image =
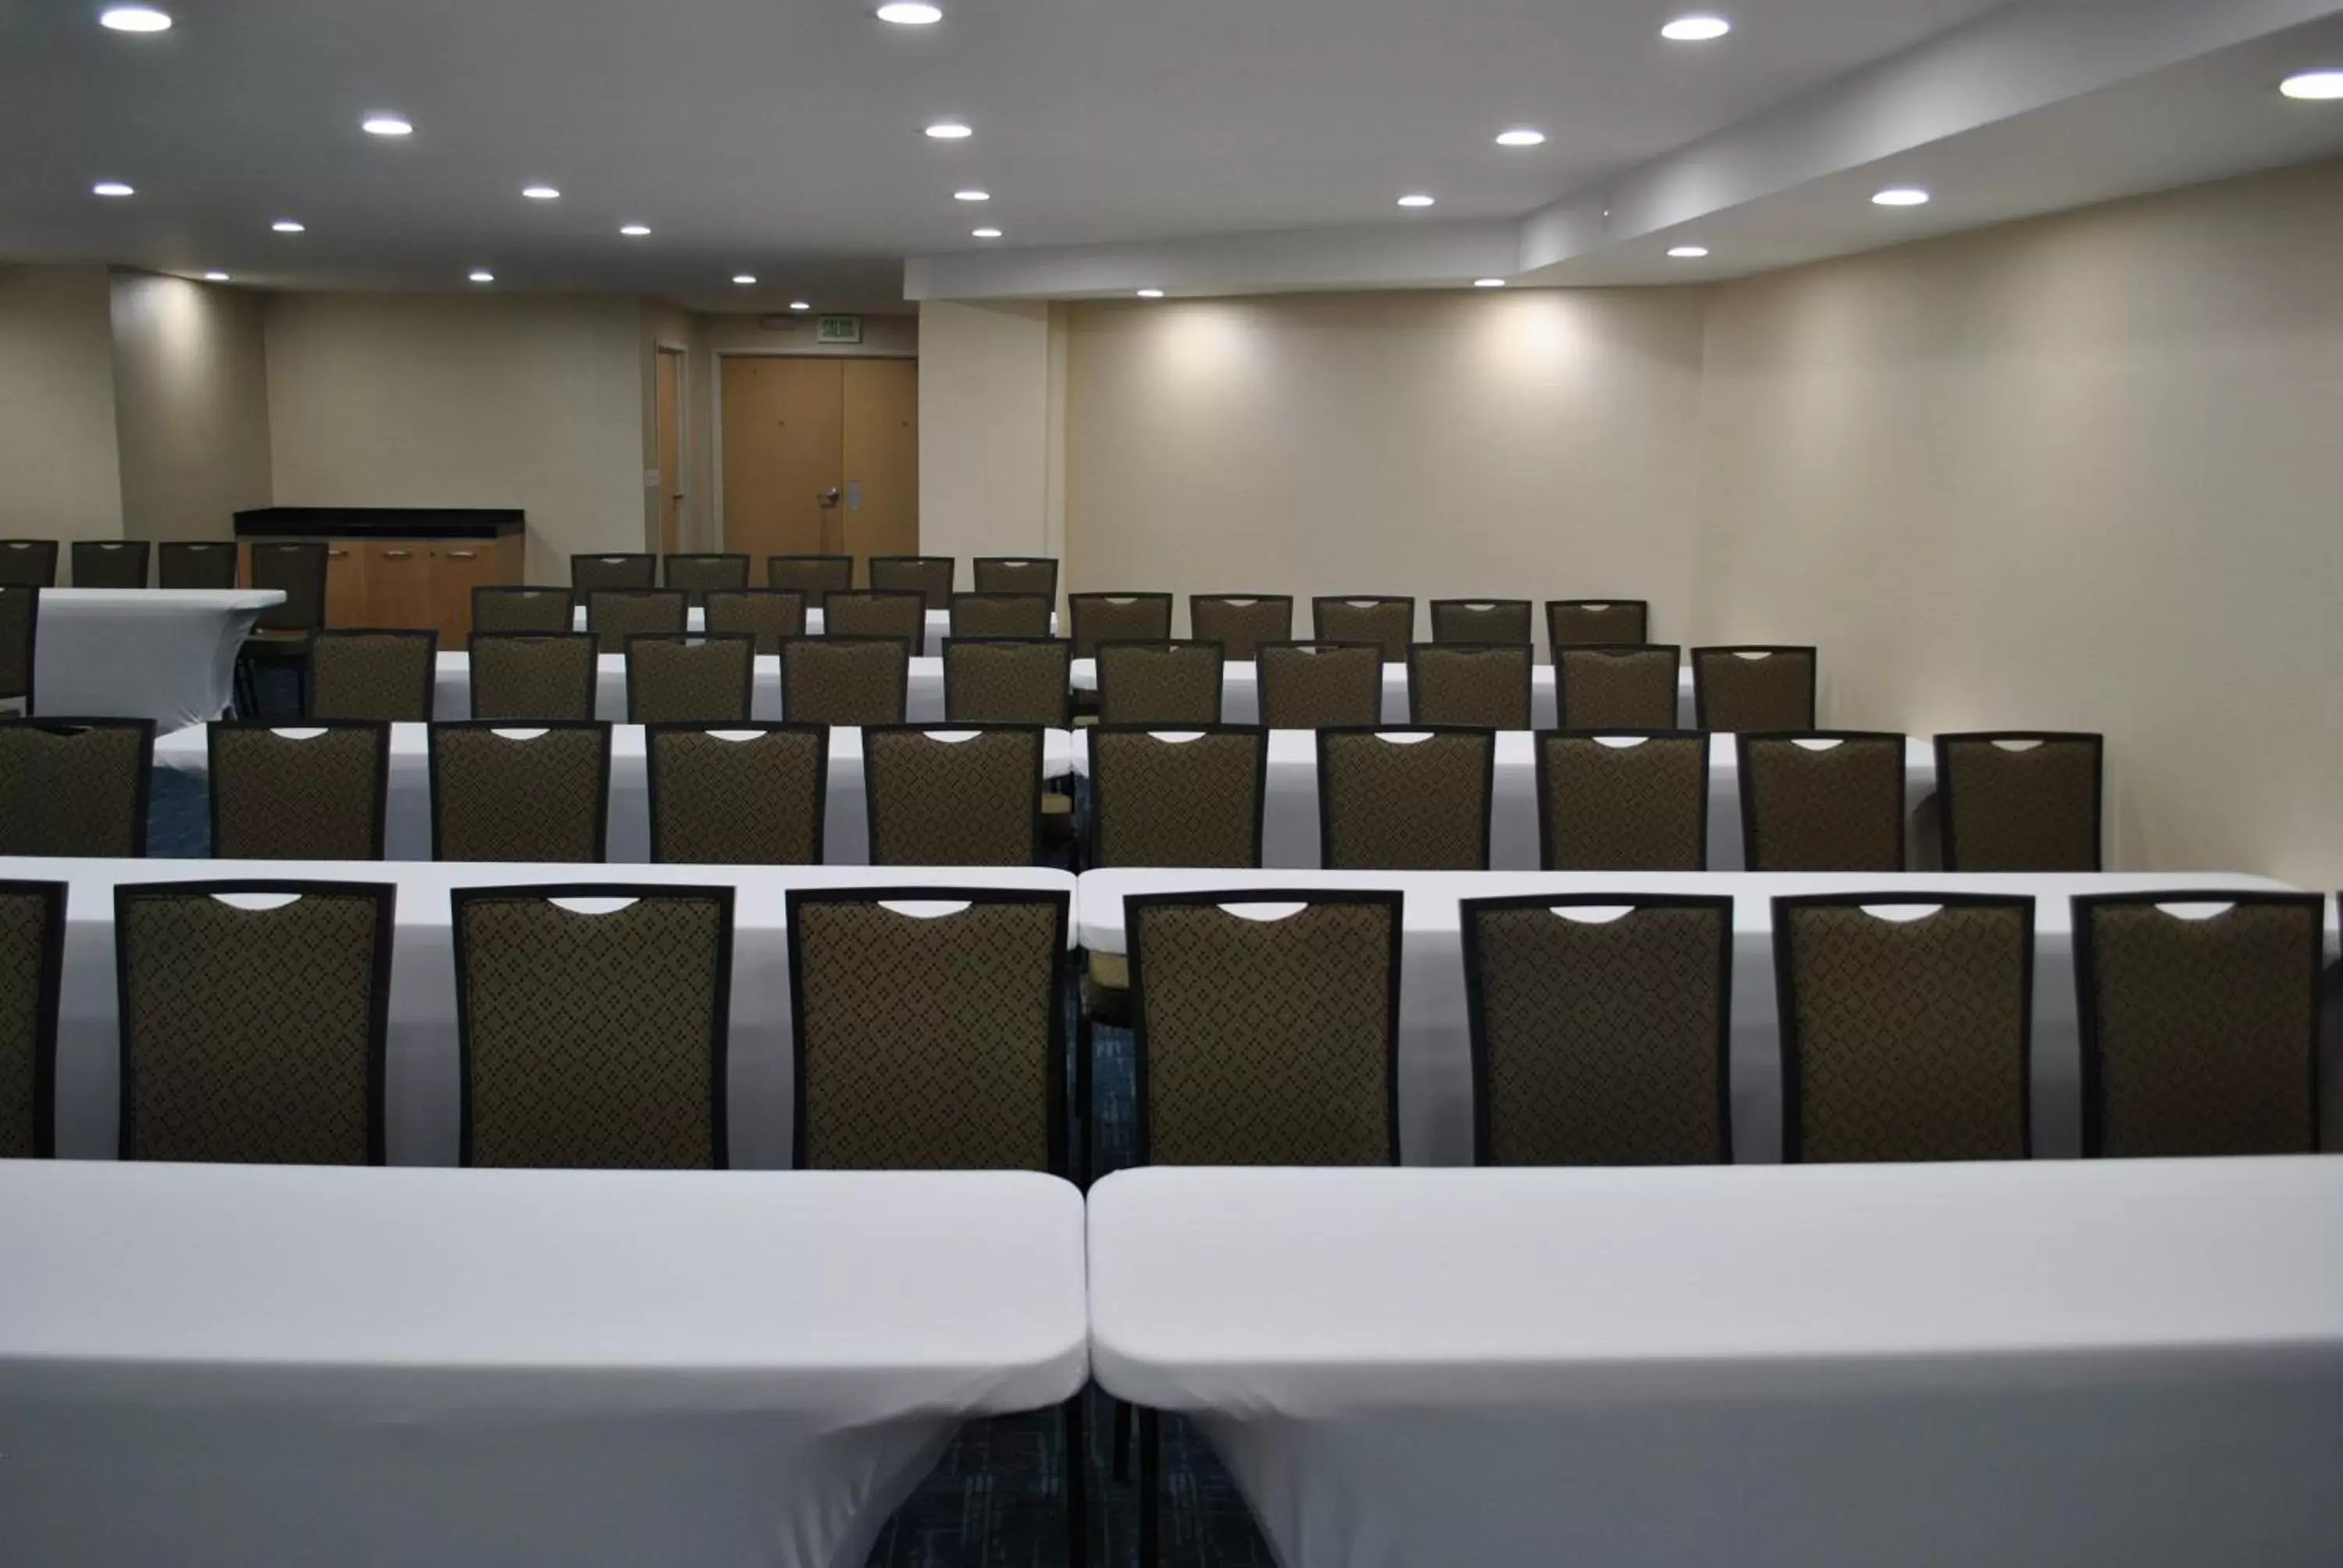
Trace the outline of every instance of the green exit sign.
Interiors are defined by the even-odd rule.
[[[862,318],[856,315],[835,315],[818,317],[818,342],[824,344],[861,344],[863,337]]]

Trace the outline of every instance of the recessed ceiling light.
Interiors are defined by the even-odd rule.
[[[618,232],[625,237],[648,237],[652,232],[649,226],[641,224],[628,224],[622,226]]]
[[[990,193],[984,190],[970,188],[959,190],[954,193],[954,199],[963,202],[978,203],[989,201],[990,197]]]
[[[1670,257],[1677,259],[1698,259],[1706,257],[1711,254],[1707,247],[1696,245],[1683,245],[1670,248],[1667,253]]]
[[[495,282],[494,273],[485,268],[477,268],[470,271],[468,276],[469,281],[475,284],[487,284]]]
[[[875,14],[879,19],[897,25],[918,26],[932,25],[940,21],[943,14],[940,6],[919,0],[891,0],[876,7]]]
[[[135,195],[134,187],[127,184],[115,181],[102,181],[93,185],[93,194],[102,197],[128,197]]]
[[[1885,206],[1916,206],[1927,204],[1931,198],[1930,193],[1924,188],[1914,186],[1896,186],[1881,190],[1871,198],[1874,204]]]
[[[926,126],[924,134],[930,138],[940,140],[954,140],[966,139],[973,136],[972,128],[964,122],[947,120],[934,123]]]
[[[1408,208],[1421,208],[1429,207],[1434,205],[1435,198],[1428,194],[1414,193],[1403,195],[1397,198],[1397,206]]]
[[[738,286],[750,286],[756,284],[758,280],[754,275],[743,273],[733,276],[731,281]]]
[[[169,15],[155,7],[137,5],[112,5],[102,11],[99,19],[102,25],[113,30],[130,33],[156,33],[168,30],[174,25]]]
[[[1696,42],[1708,41],[1724,36],[1731,32],[1731,24],[1723,17],[1711,15],[1698,14],[1680,17],[1667,23],[1661,30],[1661,35],[1667,40],[1680,42]]]
[[[525,186],[521,194],[528,199],[542,201],[557,200],[561,194],[557,187],[542,184]]]
[[[206,271],[202,275],[204,281],[214,283],[225,283],[230,281],[230,274],[224,271]]]
[[[2318,101],[2343,99],[2343,70],[2321,70],[2298,74],[2286,79],[2281,85],[2281,92],[2290,98]]]
[[[298,221],[288,219],[280,219],[274,222],[271,226],[275,232],[288,235],[305,233],[305,226]]]
[[[1484,277],[1474,280],[1473,286],[1478,288],[1490,289],[1502,288],[1507,286],[1507,280],[1500,277]]]
[[[1151,287],[1136,289],[1137,297],[1147,299],[1157,299],[1164,297],[1164,289]]]
[[[401,137],[412,134],[413,127],[410,122],[397,115],[387,113],[370,114],[362,120],[362,129],[371,135],[387,137]]]
[[[1509,147],[1530,147],[1544,144],[1547,138],[1544,132],[1533,128],[1523,127],[1504,130],[1496,136],[1495,141],[1498,146]]]
[[[809,302],[801,300],[793,300],[789,304],[789,308],[793,311],[802,312],[809,310],[811,307]]]
[[[971,231],[971,236],[980,239],[998,239],[1001,237],[1003,231],[997,227],[978,227]]]

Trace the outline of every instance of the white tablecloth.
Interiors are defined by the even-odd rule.
[[[427,727],[420,724],[393,725],[390,775],[387,792],[385,856],[395,862],[432,859]],[[824,860],[830,865],[850,866],[869,863],[870,845],[860,729],[833,726],[830,731],[828,789],[824,817]],[[651,860],[646,730],[639,725],[613,725],[607,859],[611,863],[639,864]],[[208,779],[206,732],[198,726],[156,740],[156,766]],[[1044,778],[1060,778],[1070,772],[1071,737],[1065,730],[1044,733]]]
[[[1223,665],[1222,723],[1250,725],[1261,722],[1257,663],[1249,661],[1231,661]],[[1407,665],[1386,663],[1383,667],[1382,722],[1395,725],[1411,722]],[[1532,722],[1536,729],[1556,728],[1558,712],[1554,670],[1550,664],[1538,664],[1533,668]],[[1695,709],[1692,673],[1688,664],[1679,670],[1677,727],[1694,728]],[[1071,665],[1070,683],[1077,691],[1097,690],[1096,659],[1076,659]]]
[[[1111,954],[1127,951],[1122,899],[1132,894],[1228,889],[1397,889],[1405,892],[1399,1078],[1403,1156],[1409,1164],[1463,1164],[1471,1161],[1471,1077],[1459,912],[1460,900],[1554,892],[1674,893],[1735,897],[1731,1098],[1737,1159],[1773,1162],[1780,1157],[1782,1096],[1770,900],[1801,894],[1938,890],[2032,895],[2036,898],[2033,1023],[2033,1140],[2037,1156],[2070,1157],[2080,1148],[2079,1037],[2073,976],[2070,898],[2077,894],[2147,890],[2286,889],[2268,879],[2217,873],[2051,875],[1688,874],[1494,872],[1347,872],[1315,870],[1106,870],[1084,873],[1078,907],[1084,947]]]
[[[0,1509],[8,1563],[146,1568],[410,1568],[422,1564],[860,1568],[890,1513],[930,1466],[963,1418],[1053,1405],[1080,1387],[1086,1372],[1083,1203],[1068,1183],[1034,1175],[386,1171],[61,1162],[0,1165]],[[936,1288],[976,1278],[980,1292]]]
[[[1071,875],[1050,869],[812,867],[789,868],[389,862],[0,859],[0,879],[62,880],[70,885],[57,1074],[57,1149],[61,1158],[109,1159],[116,1151],[119,1106],[119,1036],[113,891],[117,884],[266,879],[393,883],[398,890],[387,1070],[387,1151],[394,1164],[446,1165],[457,1161],[458,1068],[449,890],[458,887],[559,883],[729,885],[737,887],[730,1014],[729,1139],[733,1163],[748,1169],[784,1169],[790,1159],[794,1090],[784,896],[789,888],[945,886],[1071,890]]]
[[[439,719],[463,719],[471,717],[469,654],[460,651],[437,654],[433,713]],[[906,698],[908,723],[942,722],[945,715],[941,658],[919,657],[910,660]],[[625,722],[628,713],[624,656],[598,655],[595,717],[614,723]],[[779,656],[765,656],[755,658],[750,715],[756,721],[777,721],[783,718]]]
[[[35,713],[57,718],[151,718],[161,731],[218,719],[233,700],[236,655],[263,610],[285,601],[281,590],[48,588],[42,590],[35,654]]]
[[[1287,1568],[1383,1568],[1439,1563],[1780,1568],[2326,1567],[2338,1562],[2337,1473],[2343,1445],[2343,1159],[1529,1172],[1145,1170],[1109,1177],[1090,1198],[1090,1282],[1095,1377],[1108,1391],[1143,1405],[1195,1412]]]
[[[950,633],[950,615],[946,610],[931,610],[925,613],[924,656],[940,658],[943,640]],[[826,616],[821,608],[808,610],[806,624],[808,635],[823,636]],[[705,611],[693,607],[687,611],[687,627],[692,633],[705,630]],[[587,630],[588,609],[582,605],[573,609],[573,629],[579,631]],[[1054,612],[1051,618],[1052,636],[1056,634],[1057,618]]]

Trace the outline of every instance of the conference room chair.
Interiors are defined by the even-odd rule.
[[[437,630],[321,630],[314,634],[311,647],[309,717],[323,721],[377,720],[390,722],[428,722],[433,716],[437,645]]]
[[[729,1018],[735,891],[731,887],[669,884],[461,888],[451,892],[461,1081],[459,1161],[463,1166],[553,1169],[728,1169]]]
[[[1937,735],[1935,744],[1943,868],[1948,871],[2004,872],[2099,872],[2102,867],[2103,737],[2094,733],[1996,732]]]
[[[878,637],[845,638],[827,636],[797,638],[784,643],[779,656],[783,717],[796,722],[856,726],[901,724],[906,719],[911,644],[900,638]]]
[[[609,725],[592,721],[533,721],[528,729],[499,729],[496,720],[435,723],[428,733],[434,859],[441,861],[600,862],[605,857],[611,738]]]
[[[1101,725],[1088,731],[1092,817],[1088,862],[1092,867],[1244,868],[1261,865],[1269,732],[1258,727],[1206,726],[1165,732],[1149,727]]]
[[[55,1066],[65,929],[66,885],[61,882],[0,880],[0,1159],[51,1158],[55,1151]]]
[[[2077,897],[2072,901],[2081,1040],[2085,1158],[2169,1158],[2312,1153],[2319,1151],[2319,1011],[2325,898],[2310,893],[2195,891]]]
[[[662,864],[814,865],[823,861],[830,728],[826,725],[763,723],[711,728],[699,725],[652,725],[646,733],[652,859]]]
[[[1533,640],[1533,602],[1523,599],[1435,599],[1429,602],[1432,638],[1434,643],[1485,644],[1503,643],[1530,644]]]
[[[117,886],[115,891],[120,1053],[119,1154],[125,1160],[301,1165],[385,1164],[385,1069],[397,894],[394,885],[289,879]]]
[[[1768,732],[1814,729],[1816,723],[1817,656],[1812,647],[1713,647],[1694,648],[1690,653],[1694,684],[1696,729],[1713,732]]]
[[[253,629],[241,647],[237,668],[239,712],[257,718],[259,702],[258,673],[263,668],[291,671],[300,688],[299,711],[307,712],[308,657],[311,639],[324,627],[328,546],[321,541],[255,540],[249,545],[246,569],[251,588],[280,590],[285,596],[283,602],[260,611]]]
[[[1100,642],[1118,640],[1165,641],[1172,638],[1172,596],[1168,593],[1086,593],[1069,595],[1070,627],[1075,659],[1095,658]]]
[[[1227,660],[1252,663],[1262,643],[1292,641],[1293,608],[1291,596],[1254,595],[1190,595],[1191,638],[1197,641],[1220,642]]]
[[[1219,643],[1190,641],[1103,641],[1096,651],[1099,719],[1103,724],[1216,724],[1222,712],[1223,653]]]
[[[1751,871],[1853,871],[1895,873],[1906,869],[1905,737],[1872,732],[1815,732],[1801,734],[1743,734],[1736,738],[1746,867]]]
[[[1734,901],[1730,897],[1552,893],[1463,900],[1460,906],[1473,1090],[1474,1163],[1486,1166],[1639,1166],[1731,1163],[1730,1015]]]
[[[1354,596],[1347,597],[1319,597],[1312,599],[1312,636],[1322,643],[1370,642],[1381,648],[1383,663],[1404,664],[1414,641],[1415,601],[1413,597]]]
[[[146,854],[147,812],[155,729],[152,719],[35,718],[0,721],[0,856],[53,856],[84,858],[142,858]]]
[[[723,634],[639,635],[627,639],[625,657],[628,720],[634,724],[748,722],[751,717],[756,638],[746,633]]]
[[[390,733],[388,723],[375,721],[332,722],[284,730],[260,722],[218,722],[206,727],[211,855],[221,859],[370,860],[383,859]]]
[[[828,594],[851,590],[854,561],[852,556],[827,554],[789,554],[767,557],[767,588],[799,593],[809,611],[822,610]]]
[[[949,636],[961,638],[1049,638],[1052,632],[1051,599],[1038,594],[978,592],[953,595],[950,603]]]
[[[56,587],[57,541],[51,539],[0,539],[0,585],[42,588]]]
[[[1069,680],[1072,645],[1065,639],[954,638],[944,641],[942,661],[946,719],[954,723],[1032,724],[1055,729],[1070,728]]]
[[[204,539],[200,541],[162,541],[156,548],[157,585],[164,589],[231,590],[237,585],[238,552],[236,543]]]
[[[1018,557],[979,557],[972,561],[972,588],[979,593],[1038,594],[1054,602],[1057,592],[1060,562],[1054,558]]]
[[[871,865],[1032,866],[1041,858],[1043,729],[1037,727],[992,726],[976,729],[941,726],[873,726],[863,732],[863,761]]]
[[[42,589],[21,585],[0,585],[0,710],[11,710],[20,715],[33,710],[37,632]]]
[[[77,588],[120,589],[142,589],[146,587],[151,544],[146,541],[103,540],[75,540],[71,550],[73,585]]]
[[[2030,897],[1923,892],[1775,898],[1772,904],[1782,1057],[1785,1162],[1936,1161],[2027,1159],[2030,1155],[2030,1061],[2034,904]]]
[[[865,569],[869,587],[874,592],[916,592],[923,597],[923,611],[941,611],[947,608],[953,593],[957,558],[947,556],[871,556]]]
[[[1322,867],[1329,869],[1413,870],[1488,869],[1496,733],[1483,729],[1404,729],[1370,728],[1317,731],[1319,813]]]
[[[1623,729],[1660,730],[1674,728],[1677,719],[1681,648],[1669,645],[1611,645],[1559,648],[1554,655],[1559,727],[1564,729]]]
[[[588,629],[598,638],[598,652],[606,655],[623,655],[628,638],[639,635],[681,635],[688,628],[687,595],[679,590],[648,588],[627,590],[598,590],[585,594]]]
[[[690,607],[703,607],[709,591],[742,589],[749,586],[750,558],[747,554],[723,553],[669,554],[662,558],[662,587],[686,592]]]
[[[709,589],[705,598],[704,625],[709,634],[746,633],[754,638],[756,656],[777,657],[782,641],[806,635],[806,601],[803,594],[793,589]]]
[[[1649,601],[1637,600],[1553,600],[1544,605],[1551,649],[1572,647],[1641,644],[1648,641]]]
[[[824,636],[851,638],[890,638],[903,641],[913,658],[924,648],[926,600],[919,592],[890,589],[858,592],[831,592],[824,600]]]
[[[1534,652],[1528,641],[1499,644],[1434,643],[1412,645],[1408,653],[1410,722],[1415,724],[1523,730],[1531,729]]]
[[[568,588],[519,586],[479,586],[472,590],[471,637],[513,633],[568,633],[574,626],[574,597]]]
[[[657,588],[658,557],[646,551],[600,554],[572,554],[571,558],[572,590],[582,602],[594,593],[649,590]]]
[[[470,711],[475,719],[509,722],[587,721],[595,718],[598,683],[598,639],[591,632],[474,635],[469,658]]]
[[[1697,732],[1542,731],[1535,737],[1541,863],[1548,870],[1699,872],[1707,868],[1710,738]]]
[[[1255,651],[1261,720],[1264,728],[1293,729],[1373,726],[1382,720],[1383,653],[1377,644],[1282,641],[1262,643]]]

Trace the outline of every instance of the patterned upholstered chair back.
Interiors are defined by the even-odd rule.
[[[460,1158],[464,1165],[569,1169],[721,1169],[729,1165],[726,1115],[734,890],[661,884],[460,889],[452,892],[459,1038],[463,1069]]]
[[[703,553],[667,555],[662,560],[663,587],[686,592],[690,606],[703,606],[709,590],[741,590],[749,586],[751,558],[746,554]]]
[[[141,589],[146,588],[151,544],[143,540],[75,540],[71,549],[73,584],[79,588],[123,589]]]
[[[1069,726],[1071,643],[1062,639],[947,639],[942,651],[946,719],[955,723],[1036,724],[1062,729]]]
[[[1381,648],[1373,643],[1266,642],[1255,651],[1261,720],[1269,729],[1312,729],[1332,727],[1361,727],[1376,725],[1382,719],[1383,659]]]
[[[628,638],[625,656],[629,723],[744,723],[750,719],[754,678],[755,638],[746,633],[639,637]]]
[[[207,728],[207,742],[212,855],[220,859],[367,860],[383,859],[390,730],[384,721],[354,721],[279,729],[262,723],[216,722]]]
[[[1329,869],[1488,869],[1495,736],[1486,729],[1322,729],[1318,732],[1318,785],[1322,865]]]
[[[851,725],[903,723],[908,699],[910,645],[896,638],[848,638],[830,636],[796,639],[783,645],[780,659],[784,717],[794,722]]]
[[[430,732],[434,858],[442,861],[599,862],[605,852],[611,731],[607,724],[589,721],[501,728],[493,719],[433,725]]]
[[[330,547],[322,542],[261,540],[248,546],[248,576],[251,588],[282,591],[286,600],[259,613],[256,625],[261,630],[302,632],[317,630],[325,625],[325,590]]]
[[[653,861],[667,863],[720,864],[820,864],[823,860],[829,730],[824,725],[760,724],[746,726],[658,725],[647,731],[647,759]]]
[[[852,638],[890,638],[901,641],[915,658],[923,646],[925,631],[925,598],[915,591],[879,590],[868,592],[834,592],[827,596],[823,608],[825,636]]]
[[[1550,648],[1556,650],[1571,647],[1643,644],[1648,640],[1649,608],[1647,600],[1549,600],[1545,607]]]
[[[0,585],[40,588],[56,587],[57,541],[51,539],[0,539]]]
[[[135,858],[146,855],[149,782],[155,729],[152,720],[36,719],[0,721],[0,855],[91,858]]]
[[[1491,1165],[1648,1165],[1732,1162],[1729,1061],[1733,900],[1729,898],[1592,894],[1466,900],[1461,910],[1473,1069],[1476,1163]]]
[[[1697,728],[1713,732],[1779,732],[1814,729],[1816,723],[1817,658],[1813,647],[1710,647],[1692,649]]]
[[[1534,654],[1529,642],[1501,644],[1416,644],[1409,654],[1410,722],[1419,725],[1443,725],[1519,730],[1531,728]]]
[[[1073,657],[1078,659],[1095,658],[1101,642],[1125,640],[1168,640],[1172,636],[1172,598],[1169,593],[1089,593],[1070,595],[1069,601]]]
[[[54,1083],[65,932],[66,890],[65,883],[0,880],[0,1159],[48,1158],[54,1151]]]
[[[469,680],[472,716],[477,719],[541,721],[586,721],[596,716],[598,639],[591,633],[475,634],[470,649]]]
[[[122,1085],[121,1155],[124,1159],[317,1165],[378,1164],[384,1162],[384,1073],[396,895],[392,885],[242,881],[117,887],[116,890]]]
[[[581,601],[588,601],[594,593],[649,590],[657,587],[658,557],[646,551],[595,555],[573,554],[571,558],[572,588]]]
[[[1707,869],[1709,739],[1699,732],[1542,732],[1537,738],[1537,780],[1542,863],[1547,869],[1622,871],[1700,871]]]
[[[874,591],[915,592],[923,598],[923,612],[946,610],[953,594],[957,558],[946,556],[875,556],[869,558],[867,572],[870,588]]]
[[[167,589],[228,589],[236,586],[238,547],[228,541],[201,540],[197,541],[164,541],[157,546],[157,585]]]
[[[799,1169],[1066,1170],[1063,986],[1070,900],[1064,891],[908,888],[789,892],[787,913],[797,1067],[795,1163]]]
[[[1670,645],[1615,645],[1597,647],[1564,647],[1554,655],[1560,728],[1566,729],[1620,729],[1657,730],[1674,728],[1677,720],[1681,648]]]
[[[2318,895],[2262,892],[2187,891],[2077,898],[2074,901],[2077,978],[2083,1040],[2085,1157],[2191,1157],[2310,1153],[2319,1150],[2319,1005],[2325,900]]]
[[[38,619],[42,590],[29,586],[0,584],[0,705],[10,705],[19,712],[29,710],[34,688]]]
[[[1219,642],[1228,661],[1251,662],[1256,658],[1258,647],[1266,642],[1286,642],[1292,638],[1293,605],[1290,596],[1255,595],[1191,595],[1190,599],[1191,637],[1197,641]]]
[[[1752,871],[1858,871],[1893,873],[1905,869],[1905,736],[1867,732],[1825,732],[1801,735],[1740,734],[1737,740],[1746,866]]]
[[[1039,594],[974,593],[953,595],[950,608],[950,636],[958,638],[1002,638],[1045,639],[1051,636],[1051,600]]]
[[[996,727],[976,729],[919,726],[890,726],[868,729],[862,737],[871,863],[875,865],[1031,866],[1040,858],[1043,730],[1035,727]]]
[[[1094,866],[1243,868],[1261,865],[1268,731],[1257,728],[1218,727],[1176,731],[1099,726],[1087,734],[1092,785],[1092,840],[1089,862]]]
[[[1947,871],[2008,872],[2097,872],[2101,870],[2103,737],[2096,734],[2028,733],[1940,734],[1936,739],[1943,864]]]
[[[1533,606],[1530,600],[1503,599],[1434,599],[1429,605],[1433,642],[1439,643],[1489,644],[1504,643],[1530,644],[1533,640]]]
[[[783,641],[806,635],[806,599],[795,589],[713,589],[707,592],[704,617],[705,629],[711,634],[746,633],[754,637],[757,657],[777,657]]]
[[[483,586],[473,588],[471,637],[515,633],[568,633],[574,628],[574,600],[570,590],[558,588],[518,586]]]
[[[1222,718],[1223,657],[1218,643],[1186,641],[1109,641],[1099,644],[1097,658],[1100,721],[1106,724],[1214,725]]]
[[[2034,908],[2031,898],[1921,893],[1776,899],[1773,908],[1784,1071],[1785,1161],[1823,1162],[2017,1160],[2029,1157],[2030,1036]]]
[[[972,588],[979,593],[1038,594],[1055,602],[1060,564],[1054,558],[976,558],[972,564]]]
[[[309,716],[324,721],[428,722],[433,716],[437,636],[436,630],[321,630],[315,634],[310,649],[312,693]]]
[[[685,593],[669,589],[640,589],[633,590],[598,590],[586,595],[589,629],[598,637],[600,654],[624,655],[628,638],[641,635],[681,635],[688,628],[688,606]]]
[[[1320,597],[1312,599],[1312,633],[1320,642],[1370,642],[1380,646],[1385,664],[1405,664],[1414,640],[1415,602],[1413,597],[1357,596],[1350,597]]]
[[[767,587],[775,589],[799,592],[809,611],[822,609],[828,594],[849,592],[852,585],[854,558],[845,555],[779,555],[767,557]]]
[[[1393,1069],[1397,1038],[1402,896],[1397,892],[1336,893],[1322,890],[1178,895],[1125,900],[1138,1067],[1140,1160],[1153,1164],[1325,1166],[1392,1164],[1399,1161]]]

